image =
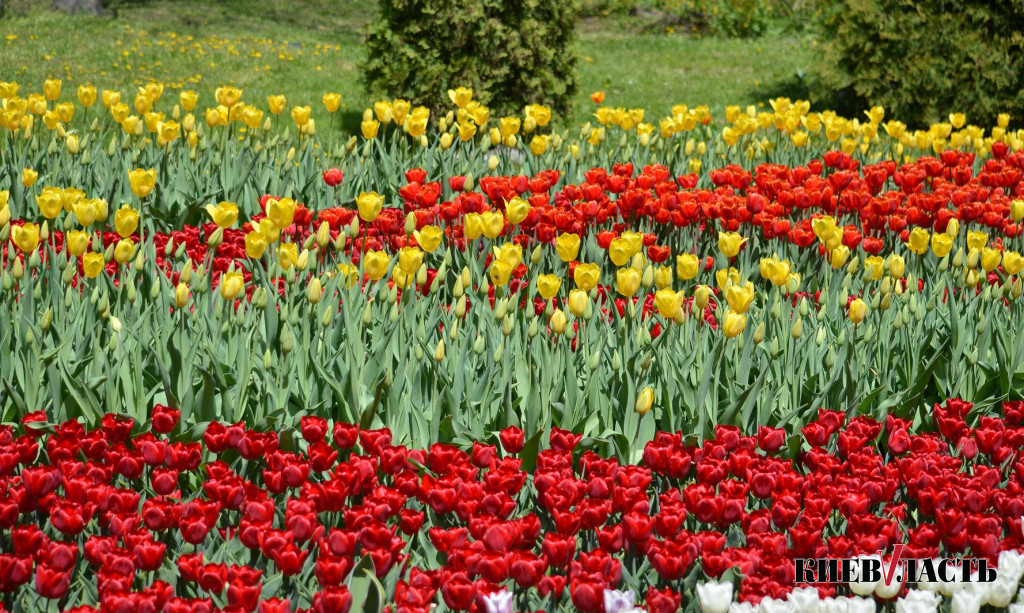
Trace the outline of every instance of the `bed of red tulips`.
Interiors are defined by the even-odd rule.
[[[348,611],[354,601],[351,583],[365,571],[381,580],[380,600],[398,611],[424,611],[441,600],[450,610],[483,610],[483,597],[503,589],[515,594],[519,610],[557,601],[588,611],[601,611],[605,588],[642,589],[649,611],[675,611],[697,581],[722,577],[733,567],[743,576],[737,598],[751,602],[784,595],[795,587],[793,558],[868,555],[904,542],[908,558],[964,554],[996,561],[1001,550],[1024,548],[1021,519],[1024,514],[1024,402],[1005,403],[1003,418],[972,417],[970,404],[953,398],[932,410],[935,433],[915,433],[908,422],[891,416],[883,423],[826,409],[797,433],[763,427],[755,434],[719,426],[715,438],[699,444],[680,433],[661,433],[645,448],[639,465],[621,465],[596,453],[601,444],[555,428],[540,452],[532,435],[512,426],[466,450],[439,443],[422,450],[392,444],[391,433],[306,416],[295,431],[256,432],[241,424],[210,423],[201,442],[180,442],[177,412],[158,405],[145,425],[108,414],[93,431],[76,422],[48,425],[42,415],[29,415],[18,428],[0,428],[0,592],[7,607],[43,608],[47,598],[78,611],[277,611],[300,605],[315,611]],[[847,587],[816,585],[823,598]]]
[[[686,227],[735,230],[751,225],[766,239],[821,250],[810,224],[814,214],[834,215],[843,225],[843,245],[877,256],[886,246],[905,241],[911,227],[924,227],[942,233],[951,219],[983,226],[1008,239],[1022,234],[1022,224],[1010,217],[1010,200],[1024,196],[1024,152],[1012,153],[994,145],[993,156],[974,171],[974,154],[947,150],[938,157],[926,157],[899,166],[889,160],[868,166],[837,150],[797,168],[763,163],[752,173],[734,165],[712,170],[704,180],[695,173],[673,179],[665,165],[644,166],[638,173],[632,164],[617,164],[610,170],[595,167],[586,173],[586,183],[557,188],[558,170],[539,171],[536,175],[483,177],[473,191],[462,176],[449,178],[446,190],[439,181],[430,181],[422,169],[409,170],[397,196],[404,206],[383,209],[379,217],[355,237],[344,240],[342,248],[356,265],[365,250],[396,251],[417,240],[405,232],[406,216],[414,213],[417,228],[438,223],[457,247],[464,250],[463,215],[501,208],[513,197],[522,197],[531,204],[527,218],[513,229],[507,222],[503,232],[525,247],[536,241],[551,243],[561,232],[585,236],[593,232],[604,249],[621,231],[643,229],[650,259],[658,264],[695,247],[697,236],[677,230]],[[172,268],[168,255],[182,249],[198,264],[210,255],[213,282],[234,263],[246,261],[245,234],[265,215],[260,212],[238,230],[227,229],[214,253],[209,253],[208,238],[217,228],[212,223],[154,235],[158,264],[170,273]],[[326,222],[333,242],[357,216],[356,208],[337,207],[314,211],[299,204],[292,225],[282,232],[294,242],[302,242]],[[121,239],[114,231],[103,234],[106,248]],[[55,232],[52,239],[58,251],[62,244],[62,233]],[[251,272],[248,266],[241,266],[248,288]],[[107,272],[114,273],[120,264],[110,261]],[[261,210],[271,196],[262,198]]]

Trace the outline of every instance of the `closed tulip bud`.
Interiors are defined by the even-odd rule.
[[[970,249],[966,262],[966,268],[973,269],[977,268],[979,261],[981,257],[981,250],[975,247]]]
[[[797,318],[793,325],[791,329],[791,335],[793,339],[798,340],[802,335],[803,322],[802,318]]]
[[[710,297],[710,288],[705,285],[698,285],[694,292],[694,303],[697,309],[704,310],[708,305]]]
[[[654,393],[653,389],[649,387],[645,387],[638,396],[635,405],[635,411],[642,416],[647,414],[653,406],[654,398]]]
[[[549,323],[552,331],[556,334],[561,335],[565,330],[567,321],[564,312],[560,309],[556,309],[552,315]]]
[[[485,348],[485,341],[483,335],[478,335],[475,342],[474,341],[473,351],[477,356],[482,355]]]
[[[738,313],[731,311],[727,311],[722,322],[722,328],[724,333],[727,338],[733,338],[742,333],[746,325],[746,314]]]
[[[764,322],[761,322],[755,329],[753,336],[753,340],[756,345],[760,343],[764,340],[766,330]]]
[[[307,300],[312,304],[316,304],[320,302],[323,294],[322,286],[319,278],[313,277],[307,288],[306,295]]]
[[[434,353],[434,358],[436,362],[440,362],[444,359],[445,355],[445,343],[443,338],[438,341]]]
[[[617,349],[616,349],[613,354],[611,365],[613,372],[617,372],[621,369],[622,363],[621,357]]]
[[[507,337],[511,334],[513,327],[513,319],[510,314],[505,317],[503,321],[501,330],[503,335]]]
[[[644,269],[643,274],[641,278],[641,285],[645,288],[649,288],[653,285],[654,277],[653,267],[648,266]]]
[[[190,294],[189,286],[183,282],[179,282],[175,289],[174,296],[175,304],[179,310],[185,307],[188,301]]]
[[[588,294],[580,289],[574,289],[570,291],[568,302],[570,312],[576,317],[580,317],[584,316],[586,308],[590,301]]]

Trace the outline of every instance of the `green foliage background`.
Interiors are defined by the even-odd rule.
[[[557,114],[568,114],[577,87],[575,29],[579,9],[577,0],[471,0],[455,3],[444,0],[381,0],[378,17],[366,28],[366,57],[362,65],[362,77],[369,94],[383,97],[403,97],[436,110],[448,105],[447,90],[460,86],[473,86],[475,98],[499,114],[519,113],[528,103],[548,104]]]
[[[884,105],[890,115],[916,126],[941,120],[952,111],[966,112],[970,123],[992,124],[999,112],[1008,112],[1019,120],[1024,113],[1024,2],[1011,0],[844,0],[830,3],[822,23],[823,51],[817,72],[816,100],[841,112],[874,104]]]

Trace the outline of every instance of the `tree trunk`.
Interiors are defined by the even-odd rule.
[[[99,16],[105,16],[106,12],[103,7],[102,0],[53,0],[52,7],[53,10],[63,10],[72,15],[82,12],[90,13]]]

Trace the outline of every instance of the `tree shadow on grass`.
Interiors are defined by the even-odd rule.
[[[759,101],[766,102],[775,98],[784,97],[794,100],[811,100],[811,93],[806,74],[802,70],[786,79],[760,84],[748,91],[748,96]]]

